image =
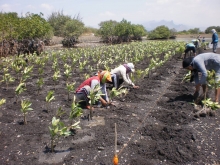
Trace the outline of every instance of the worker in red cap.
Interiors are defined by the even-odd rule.
[[[102,104],[102,106],[106,106],[110,104],[108,96],[106,89],[106,83],[108,82],[112,82],[111,75],[109,71],[101,71],[95,76],[91,77],[86,80],[77,88],[76,93],[76,97],[80,105],[84,107],[85,105],[87,109],[90,109],[89,100],[88,96],[89,96],[91,90],[93,90],[97,85],[101,87],[100,91],[103,95],[104,96],[100,97],[100,101]]]

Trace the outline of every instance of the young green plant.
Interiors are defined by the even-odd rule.
[[[89,119],[93,120],[92,119],[92,112],[93,106],[96,102],[97,101],[98,101],[103,94],[102,94],[100,85],[96,85],[94,89],[91,90],[88,96],[89,100],[90,108],[90,112]]]
[[[74,92],[75,88],[75,81],[74,83],[68,84],[67,82],[66,87],[66,88],[68,92],[68,102],[70,99],[69,95],[70,97],[70,92]]]
[[[45,100],[46,100],[47,106],[47,110],[49,113],[49,104],[51,101],[55,99],[54,92],[55,91],[49,91],[47,95]]]
[[[21,111],[23,114],[24,120],[24,124],[27,124],[27,121],[26,116],[28,112],[33,110],[33,109],[29,107],[33,104],[28,100],[21,100]]]
[[[40,77],[37,81],[36,83],[38,87],[38,90],[37,95],[39,95],[40,91],[41,90],[44,83],[44,82],[42,77]]]
[[[26,88],[26,84],[23,82],[21,82],[17,87],[15,90],[16,96],[16,103],[18,99],[20,94],[22,93],[26,90],[25,86]]]
[[[113,97],[114,98],[119,96],[120,98],[124,93],[126,95],[128,92],[126,88],[122,88],[124,87],[122,86],[118,89],[117,90],[114,86],[112,89],[109,94],[110,100],[113,101]]]
[[[57,69],[54,73],[53,77],[54,85],[54,90],[55,88],[56,82],[57,82],[59,77],[61,77],[59,69],[58,71]]]
[[[51,152],[54,152],[54,148],[55,140],[59,138],[61,136],[67,136],[71,135],[71,133],[68,129],[64,124],[64,123],[59,120],[61,119],[56,119],[56,117],[53,117],[52,120],[51,126],[49,126],[49,128],[51,140],[50,139]]]
[[[71,74],[72,69],[70,68],[72,67],[67,64],[64,64],[65,71],[64,72],[64,73],[66,77],[66,81],[67,83]]]
[[[33,66],[28,66],[30,67],[25,67],[23,71],[22,70],[22,75],[20,81],[21,82],[25,82],[29,77],[30,79],[30,75],[33,69]]]
[[[73,124],[73,120],[81,116],[82,114],[82,108],[78,105],[80,104],[76,103],[76,99],[74,95],[73,100],[73,101],[71,105],[71,110],[69,116],[70,121],[71,119],[71,126]]]
[[[1,99],[0,102],[0,106],[2,106],[5,102],[6,104],[6,99]]]

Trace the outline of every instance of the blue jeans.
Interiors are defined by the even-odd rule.
[[[213,43],[213,52],[216,53],[216,51],[218,43],[216,42],[217,43]]]

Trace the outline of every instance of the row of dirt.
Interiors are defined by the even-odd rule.
[[[21,97],[34,100],[32,107],[35,110],[28,114],[28,125],[23,125],[23,118],[20,112],[20,103],[16,102],[14,95],[14,88],[13,83],[7,91],[4,85],[1,84],[0,98],[6,98],[7,102],[0,109],[0,135],[1,139],[0,150],[0,164],[17,165],[31,164],[40,165],[52,164],[55,165],[107,165],[112,164],[115,147],[115,123],[117,127],[117,151],[120,165],[170,165],[174,164],[183,165],[200,165],[211,164],[216,165],[220,163],[220,145],[219,141],[220,127],[220,113],[218,109],[213,116],[205,115],[202,117],[195,117],[196,110],[191,103],[193,99],[192,95],[194,88],[192,83],[182,82],[183,75],[188,72],[182,69],[182,60],[180,54],[174,56],[164,65],[156,70],[147,77],[137,82],[141,89],[129,89],[129,93],[125,97],[115,99],[115,105],[107,108],[100,108],[96,107],[93,114],[93,120],[88,121],[87,116],[90,112],[84,108],[80,121],[81,129],[75,131],[73,135],[60,140],[55,149],[55,153],[50,153],[48,148],[50,140],[49,131],[48,127],[58,108],[61,107],[68,112],[60,118],[66,122],[71,103],[67,99],[67,93],[63,89],[66,81],[62,80],[56,85],[56,100],[50,104],[50,112],[47,112],[44,102],[45,98],[45,92],[53,88],[54,84],[50,76],[50,66],[46,66],[45,70],[48,77],[44,91],[37,95],[37,89],[31,81],[27,86],[27,91]],[[147,61],[143,61],[135,66],[138,69],[145,69]],[[78,81],[78,84],[83,81],[79,74],[73,74],[73,78]]]

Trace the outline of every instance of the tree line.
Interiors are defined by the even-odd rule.
[[[53,36],[57,36],[67,38],[72,38],[77,39],[81,35],[86,32],[91,32],[101,37],[104,42],[115,43],[128,42],[132,40],[141,40],[143,36],[147,36],[148,39],[167,39],[178,34],[198,34],[202,33],[199,28],[190,29],[178,32],[174,29],[170,29],[164,25],[156,27],[154,30],[147,32],[143,25],[137,24],[133,24],[125,19],[119,22],[112,20],[104,21],[99,23],[99,28],[86,27],[83,22],[79,14],[73,17],[72,16],[63,14],[63,11],[56,12],[52,12],[47,19],[43,18],[43,13],[37,14],[27,12],[24,16],[18,16],[18,14],[14,12],[10,12],[6,13],[0,12],[0,41],[5,40],[15,39],[19,40],[26,39],[32,39],[36,38],[41,39],[49,39]],[[205,31],[205,33],[210,33],[211,29],[215,28],[217,32],[220,32],[220,26],[209,26]]]

